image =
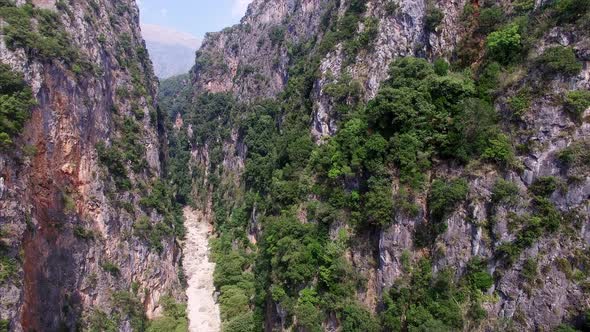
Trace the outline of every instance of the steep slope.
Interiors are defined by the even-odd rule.
[[[166,138],[163,121],[156,104],[157,84],[139,29],[138,10],[134,1],[72,1],[35,0],[31,2],[17,1],[17,7],[9,1],[0,2],[2,33],[0,40],[0,59],[3,69],[23,78],[35,101],[32,107],[21,108],[3,91],[2,100],[3,110],[19,107],[30,117],[23,127],[12,131],[0,151],[0,299],[0,329],[12,331],[143,330],[147,324],[146,317],[153,318],[163,313],[162,301],[168,296],[180,301],[184,297],[177,272],[181,252],[174,239],[182,234],[181,210],[176,208],[165,182],[160,180],[165,174]],[[2,112],[2,121],[12,121],[16,114]],[[174,301],[166,300],[169,309],[175,306]]]
[[[254,0],[241,24],[206,37],[191,74],[193,95],[178,93],[173,105],[184,105],[171,138],[173,179],[185,199],[199,207],[215,226],[218,236],[212,244],[224,331],[274,330],[385,331],[425,330],[446,331],[540,330],[588,328],[589,234],[588,111],[590,105],[588,64],[590,1],[395,1],[373,0],[331,1],[274,1]]]
[[[288,52],[286,40],[295,43],[307,41],[320,31],[321,18],[324,13],[329,16],[331,10],[336,10],[328,0],[310,1],[281,1],[272,2],[264,1],[255,1],[250,5],[247,13],[240,24],[226,29],[221,32],[207,34],[201,48],[197,53],[197,62],[193,70],[196,91],[218,92],[231,92],[242,98],[265,97],[274,96],[283,90],[287,81],[290,56]]]

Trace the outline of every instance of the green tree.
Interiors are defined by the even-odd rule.
[[[255,326],[254,318],[252,313],[245,313],[240,315],[233,317],[228,321],[223,323],[222,331],[227,332],[252,332],[256,331]]]
[[[521,36],[519,32],[519,26],[516,24],[511,24],[502,29],[494,32],[493,32],[487,37],[486,42],[487,51],[490,58],[503,64],[508,64],[516,61],[519,57],[522,49]]]
[[[365,195],[365,210],[368,222],[375,225],[385,226],[391,223],[393,219],[393,193],[391,188],[391,184],[384,180],[373,178],[369,180],[369,190]]]
[[[369,311],[359,305],[355,304],[350,304],[345,306],[342,313],[342,332],[375,332],[379,331],[379,324]]]

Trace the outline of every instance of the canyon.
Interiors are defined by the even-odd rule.
[[[205,36],[190,73],[158,83],[140,31],[138,8],[133,0],[0,1],[0,89],[3,120],[0,129],[0,331],[500,331],[584,331],[590,329],[590,124],[590,0],[254,0],[239,24]]]

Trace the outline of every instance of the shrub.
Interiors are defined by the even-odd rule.
[[[519,190],[517,186],[512,182],[500,179],[495,183],[492,193],[492,202],[497,203],[514,204],[518,200],[519,194]]]
[[[117,277],[120,275],[120,271],[119,267],[112,262],[108,260],[104,260],[100,265],[104,271],[105,271],[116,277]]]
[[[127,190],[131,189],[131,182],[128,177],[126,164],[131,162],[131,167],[134,172],[139,173],[147,167],[147,162],[145,158],[145,147],[142,142],[143,136],[143,132],[142,128],[136,120],[130,117],[128,117],[117,123],[117,127],[121,133],[121,139],[115,139],[109,147],[103,142],[99,142],[96,147],[99,159],[102,164],[107,167],[109,173],[114,179],[116,184],[119,189]]]
[[[272,45],[275,46],[275,45],[279,45],[284,41],[285,37],[285,29],[280,26],[276,26],[272,28],[271,29],[269,33],[269,37]]]
[[[565,324],[560,324],[555,330],[555,332],[578,332],[580,331],[570,326]]]
[[[129,318],[131,326],[134,331],[144,331],[146,327],[147,320],[144,309],[143,305],[137,297],[137,296],[130,292],[126,291],[118,291],[113,293],[112,300],[114,307],[118,314]]]
[[[364,29],[362,33],[358,37],[358,44],[361,49],[367,49],[376,38],[377,38],[379,29],[379,19],[372,17],[365,19],[364,24]]]
[[[351,0],[347,11],[350,13],[357,14],[361,14],[365,12],[366,11],[366,7],[368,0]]]
[[[227,322],[223,322],[223,331],[240,332],[250,332],[255,331],[255,327],[254,318],[252,313],[245,313],[234,317]]]
[[[0,332],[9,332],[9,321],[7,320],[1,319],[0,322]]]
[[[371,179],[369,182],[369,191],[365,195],[365,210],[368,222],[375,225],[380,225],[382,226],[387,225],[392,222],[393,216],[393,193],[390,184],[385,181],[379,181],[376,179]]]
[[[524,262],[523,267],[521,274],[525,280],[526,280],[530,283],[534,282],[538,275],[538,264],[536,260],[535,259],[531,259],[529,258]]]
[[[481,72],[479,76],[477,88],[479,98],[483,99],[491,103],[494,93],[498,88],[499,82],[498,77],[502,69],[500,65],[496,62],[492,62],[485,67]]]
[[[77,238],[85,240],[93,240],[95,237],[94,233],[92,230],[84,228],[83,226],[76,226],[74,229],[74,234]]]
[[[517,0],[513,2],[514,9],[519,13],[525,13],[530,11],[534,9],[535,4],[535,0]]]
[[[514,242],[510,243],[506,242],[501,244],[496,251],[499,257],[505,259],[507,264],[511,264],[517,259],[524,249],[534,244],[537,239],[545,233],[549,233],[557,231],[561,223],[563,218],[559,210],[545,197],[535,197],[533,203],[535,212],[533,216],[525,215],[518,218],[524,225],[518,233]]]
[[[124,119],[122,126],[120,128],[122,136],[122,140],[115,142],[115,146],[120,149],[127,161],[131,163],[133,171],[140,172],[148,165],[145,159],[145,147],[142,142],[143,134],[142,128],[136,120],[128,117]]]
[[[503,64],[508,64],[514,62],[520,56],[521,48],[522,50],[521,36],[519,32],[519,26],[516,24],[512,24],[500,30],[493,32],[487,37],[486,42],[487,51],[490,58]]]
[[[0,284],[1,284],[13,277],[15,277],[17,273],[17,264],[16,260],[6,256],[1,252],[0,253]]]
[[[384,309],[382,313],[384,331],[405,331],[407,326],[407,331],[455,331],[462,330],[463,324],[462,311],[459,304],[465,299],[465,294],[461,295],[455,286],[452,275],[449,270],[440,271],[433,279],[431,263],[426,260],[422,260],[414,268],[407,282],[401,283],[393,287],[383,295]]]
[[[498,26],[502,25],[506,18],[506,16],[501,7],[497,6],[491,6],[493,7],[485,8],[481,9],[479,16],[479,26],[478,28],[479,32],[485,35],[495,30]]]
[[[538,62],[541,69],[545,74],[552,75],[563,74],[561,75],[570,76],[577,75],[582,69],[582,65],[576,58],[573,48],[569,47],[558,46],[552,47],[546,49],[543,54],[539,57]]]
[[[178,303],[171,296],[164,296],[159,300],[164,309],[163,316],[152,321],[146,331],[149,332],[161,332],[188,331],[188,320],[186,314],[186,305]]]
[[[495,162],[502,165],[506,165],[512,161],[514,157],[514,155],[512,147],[511,142],[508,137],[504,134],[499,134],[494,138],[490,138],[488,142],[488,146],[483,150],[482,158]]]
[[[90,314],[85,320],[86,325],[89,332],[115,332],[119,331],[119,327],[117,322],[111,317],[102,311],[98,310],[93,310]]]
[[[394,0],[390,0],[386,3],[385,8],[385,10],[388,15],[394,15],[397,11],[399,8],[399,4]]]
[[[588,174],[588,171],[590,163],[590,141],[583,141],[581,142],[574,142],[573,144],[559,152],[557,156],[560,161],[570,168],[581,168],[581,170],[575,172],[581,174]]]
[[[493,278],[489,273],[482,271],[474,273],[471,277],[472,286],[479,290],[483,291],[487,291],[493,284]]]
[[[535,197],[534,202],[533,200],[535,211],[535,218],[539,218],[540,222],[540,226],[546,231],[551,232],[557,231],[561,224],[563,220],[563,215],[548,198],[544,197]]]
[[[463,179],[456,179],[448,182],[444,182],[440,180],[435,180],[432,185],[429,197],[429,204],[431,213],[434,219],[440,221],[456,208],[459,203],[466,199],[469,189],[467,181]]]
[[[356,105],[361,96],[363,87],[358,80],[353,80],[350,74],[346,73],[336,82],[332,83],[326,85],[323,90],[324,93],[332,98],[336,108],[339,113],[346,113],[350,111],[349,104]]]
[[[545,177],[541,177],[535,180],[535,182],[530,186],[529,190],[534,194],[538,196],[545,197],[551,196],[551,195],[558,187],[558,182],[556,178],[552,176],[547,176]]]
[[[562,23],[572,23],[583,17],[590,9],[590,0],[559,0],[555,2],[555,7],[557,14],[558,20]]]
[[[436,74],[440,76],[444,76],[448,74],[449,67],[449,63],[444,59],[443,58],[439,58],[434,61],[434,70]]]
[[[526,89],[521,89],[517,94],[513,96],[508,99],[508,103],[511,109],[517,116],[521,116],[527,112],[531,108],[532,98],[530,94],[530,90]]]
[[[340,21],[339,40],[344,41],[344,50],[347,56],[346,62],[354,61],[355,56],[362,50],[367,50],[368,48],[378,35],[379,21],[376,17],[367,17],[363,23],[364,28],[361,33],[357,33],[358,27],[361,17],[355,14],[351,14],[349,13]]]
[[[63,210],[66,214],[70,214],[75,212],[76,210],[76,203],[74,199],[70,193],[66,191],[62,191],[64,192],[61,192],[61,199],[63,206]]]
[[[573,91],[568,91],[566,95],[566,108],[571,114],[580,119],[585,111],[590,107],[590,91],[584,90],[577,90]]]
[[[354,304],[350,304],[345,306],[342,312],[342,332],[375,332],[379,331],[379,325],[375,318],[371,314],[368,310],[364,308],[359,305]]]
[[[484,292],[488,290],[492,286],[494,281],[492,276],[488,273],[486,269],[487,263],[485,259],[481,257],[477,256],[471,259],[468,263],[466,267],[466,276],[471,286],[475,289]]]
[[[507,242],[502,242],[496,249],[496,255],[500,258],[504,259],[508,265],[512,264],[519,256],[522,251],[522,248],[520,247],[515,243]]]
[[[444,13],[433,5],[430,5],[427,7],[425,19],[425,26],[427,30],[432,32],[436,30],[436,29],[441,23],[444,18]]]
[[[117,186],[121,189],[131,189],[131,183],[128,177],[127,172],[125,165],[125,159],[122,152],[114,146],[107,147],[104,142],[99,142],[96,147],[97,152],[99,160],[103,165],[107,167],[109,173],[114,179]]]

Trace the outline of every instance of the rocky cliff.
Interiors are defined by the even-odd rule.
[[[240,24],[205,38],[192,71],[192,96],[183,96],[187,105],[176,123],[177,132],[192,153],[192,173],[197,179],[189,190],[194,203],[209,212],[220,236],[213,245],[224,330],[230,331],[269,330],[329,331],[424,330],[433,331],[462,330],[466,331],[588,329],[589,232],[588,111],[590,107],[588,1],[464,1],[316,0],[276,1],[254,0]]]
[[[182,301],[182,290],[177,271],[181,254],[175,240],[182,231],[166,190],[160,180],[165,171],[166,141],[163,119],[156,105],[157,83],[139,29],[139,13],[134,1],[93,1],[17,0],[0,2],[0,61],[8,72],[24,80],[35,102],[27,111],[29,120],[0,149],[0,315],[0,331],[144,330],[147,319],[162,315],[162,300],[166,295]],[[11,100],[3,94],[3,106],[6,111]]]

